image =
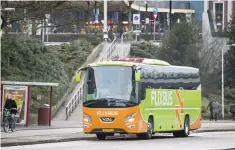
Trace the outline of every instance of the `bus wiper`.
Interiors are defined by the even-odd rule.
[[[84,106],[89,106],[89,105],[101,102],[108,102],[108,100],[104,98],[100,99],[89,100],[83,103]]]
[[[120,99],[111,98],[113,99],[108,102],[112,102],[123,103],[130,106],[138,105],[137,104],[135,101],[126,100]]]

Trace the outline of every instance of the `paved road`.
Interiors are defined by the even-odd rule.
[[[2,150],[43,150],[75,150],[79,149],[86,150],[107,150],[105,149],[114,150],[127,150],[131,149],[140,150],[147,149],[151,150],[155,148],[159,149],[170,150],[180,149],[183,150],[195,150],[222,149],[235,148],[235,132],[216,132],[212,133],[196,133],[192,134],[187,138],[173,138],[173,136],[168,134],[162,135],[157,135],[151,140],[145,141],[147,140],[138,140],[135,138],[128,138],[124,139],[116,138],[111,138],[105,141],[91,140],[77,141],[73,142],[55,143],[47,144],[29,145],[23,146],[7,147],[3,147]]]

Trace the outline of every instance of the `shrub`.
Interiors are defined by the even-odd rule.
[[[57,46],[52,46],[46,47],[38,40],[32,38],[22,37],[6,38],[2,38],[2,42],[1,49],[2,47],[1,76],[2,80],[15,81],[42,82],[54,82],[59,83],[59,87],[54,88],[53,93],[53,105],[55,105],[61,98],[65,92],[68,88],[72,77],[75,70],[81,66],[91,52],[95,45],[93,45],[89,42],[85,40],[76,40],[69,44],[64,44]],[[47,87],[33,86],[31,89],[31,112],[37,112],[37,108],[42,104],[49,102],[49,88]],[[36,100],[39,93],[41,96],[41,101]]]

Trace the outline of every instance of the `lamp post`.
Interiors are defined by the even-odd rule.
[[[146,10],[145,15],[145,27],[146,39],[147,37],[147,22],[146,24],[147,14],[148,4],[146,0],[145,2],[145,6]]]
[[[103,13],[104,17],[104,32],[103,30],[104,34],[104,37],[103,37],[105,41],[104,45],[104,49],[106,53],[106,59],[108,59],[107,44],[108,34],[107,36],[108,32],[107,34],[108,30],[107,32],[107,0],[104,0],[104,15]]]
[[[224,121],[224,48],[228,46],[230,46],[235,47],[235,44],[231,44],[229,45],[225,44],[224,46],[223,44],[222,51],[222,78],[221,76],[222,80],[222,85],[221,83],[222,87],[222,117]]]
[[[96,21],[97,9],[97,1],[95,1],[95,11],[94,9],[95,13],[94,11],[95,15],[95,34],[96,32]]]
[[[172,25],[172,0],[170,0],[169,3],[169,12],[170,10],[169,15],[169,25],[171,31]]]

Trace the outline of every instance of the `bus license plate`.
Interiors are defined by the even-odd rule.
[[[103,129],[103,132],[114,132],[114,129]]]

